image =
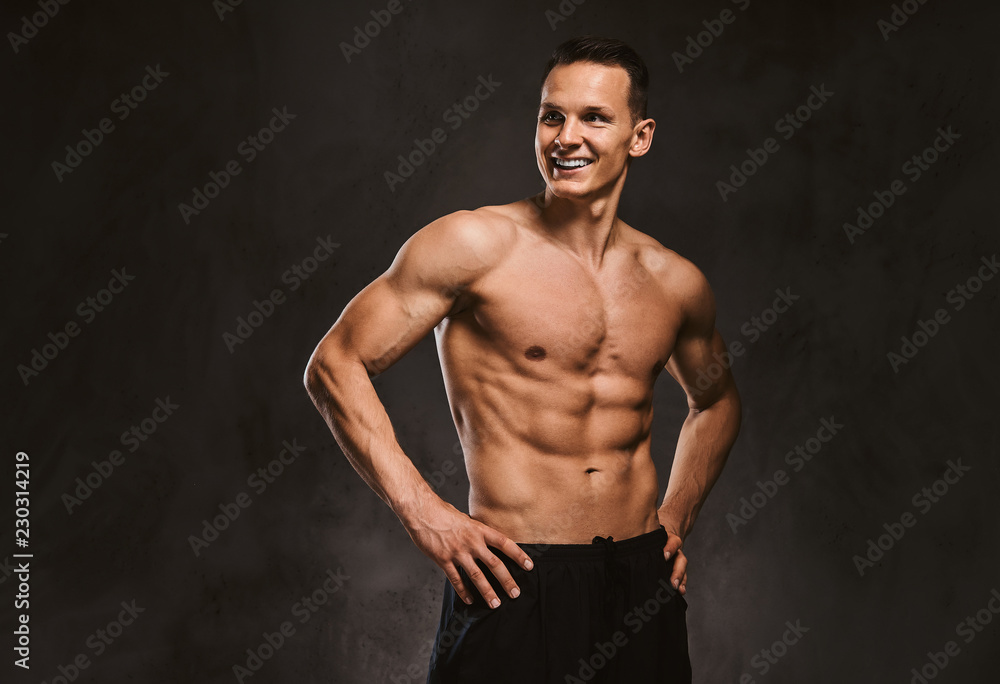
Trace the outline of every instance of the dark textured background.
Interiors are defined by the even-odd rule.
[[[522,198],[542,188],[531,150],[539,73],[550,50],[566,37],[591,32],[622,37],[646,57],[653,75],[650,113],[658,122],[653,152],[633,167],[620,215],[702,267],[716,291],[722,335],[748,348],[733,367],[745,404],[743,432],[688,544],[690,637],[697,682],[845,682],[907,682],[950,639],[962,648],[935,682],[995,682],[1000,626],[992,622],[969,644],[956,635],[956,624],[986,606],[997,577],[997,301],[1000,279],[993,279],[959,312],[945,299],[997,250],[997,5],[985,2],[929,0],[886,42],[875,23],[893,12],[889,2],[752,2],[744,12],[728,0],[679,3],[585,2],[553,29],[544,2],[412,2],[348,64],[338,46],[386,2],[244,2],[220,18],[209,0],[167,3],[70,2],[15,53],[7,40],[0,50],[4,92],[3,213],[0,272],[3,283],[3,487],[12,492],[14,453],[31,455],[31,672],[2,663],[2,681],[49,682],[81,652],[91,660],[77,682],[235,682],[233,667],[286,619],[296,632],[247,682],[407,682],[409,668],[424,669],[444,579],[343,457],[300,384],[308,354],[354,293],[386,268],[406,237],[443,213]],[[407,453],[426,474],[458,466],[437,491],[462,508],[469,492],[431,338],[375,382]],[[948,125],[962,137],[853,245],[842,227]],[[715,185],[821,83],[835,95],[736,193],[722,201]],[[136,279],[26,386],[16,369],[76,314],[76,307],[123,267]],[[158,63],[169,76],[61,183],[50,165],[110,112],[112,102]],[[959,459],[972,469],[861,577],[852,559],[889,523],[916,509],[911,499]],[[62,498],[120,443],[119,436],[167,397],[181,407],[70,514]],[[658,389],[653,443],[663,489],[685,404],[665,373]],[[411,177],[391,193],[382,175],[437,126],[449,137]],[[728,6],[737,19],[681,74],[670,55]],[[177,207],[235,157],[244,169],[201,214],[184,223]],[[229,352],[222,335],[276,287],[288,297],[247,341]],[[727,517],[780,467],[792,480],[735,535]],[[940,307],[952,318],[897,374],[886,357]],[[254,502],[208,547],[194,555],[188,538],[243,491]],[[458,130],[447,128],[441,113],[490,75],[502,85]],[[801,472],[792,473],[784,458],[831,416],[845,426]],[[239,143],[267,123],[275,106],[296,117],[251,164],[237,154]],[[337,569],[351,578],[305,625],[292,616],[293,605]],[[340,246],[294,293],[281,275],[327,236]],[[307,450],[259,495],[246,481],[294,438]],[[775,288],[787,288],[800,299],[753,343],[740,328],[771,305]],[[132,600],[145,611],[100,656],[86,642]],[[765,673],[752,659],[797,619],[810,631]],[[2,652],[11,657],[15,579],[0,570]],[[12,500],[1,496],[0,560],[14,552]],[[0,9],[0,29],[14,32],[37,4],[18,0]]]

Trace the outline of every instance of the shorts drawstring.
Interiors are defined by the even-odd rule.
[[[604,546],[604,557],[606,590],[604,604],[609,615],[613,613],[617,595],[624,601],[625,591],[625,577],[622,569],[617,562],[617,546],[612,536],[605,537],[595,536],[592,541],[593,545],[600,544]]]

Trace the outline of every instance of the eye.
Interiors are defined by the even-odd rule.
[[[594,113],[589,113],[585,118],[585,120],[592,121],[594,120],[602,122],[607,122],[608,120],[600,114]]]
[[[559,112],[551,111],[542,115],[540,119],[543,122],[552,122],[556,121],[561,120],[562,116]]]

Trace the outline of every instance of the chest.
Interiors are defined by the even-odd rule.
[[[492,342],[514,364],[539,371],[546,368],[588,373],[604,372],[642,377],[658,373],[670,355],[680,321],[676,306],[660,284],[634,256],[625,254],[608,257],[599,270],[590,269],[559,247],[536,244],[533,249],[519,251],[480,284],[474,315],[477,323]]]

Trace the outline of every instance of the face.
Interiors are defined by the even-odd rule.
[[[654,122],[650,119],[633,123],[628,101],[630,81],[627,72],[619,67],[579,62],[555,67],[547,77],[542,89],[535,143],[536,158],[539,169],[551,193],[558,197],[584,199],[614,186],[625,173],[628,159],[645,154],[651,142]]]

